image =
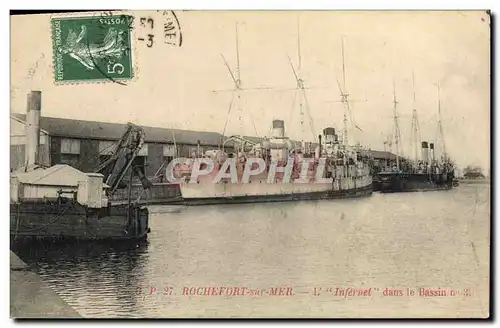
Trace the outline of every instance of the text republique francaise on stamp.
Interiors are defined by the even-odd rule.
[[[52,38],[54,61],[54,74],[56,82],[69,82],[115,80],[131,80],[134,76],[134,70],[132,56],[130,27],[133,20],[133,16],[123,15],[117,16],[107,16],[67,17],[52,18],[51,22],[52,30]]]

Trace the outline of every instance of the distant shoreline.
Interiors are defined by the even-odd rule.
[[[458,182],[461,184],[490,184],[491,182],[490,178],[469,179],[464,178],[460,179],[459,177]]]

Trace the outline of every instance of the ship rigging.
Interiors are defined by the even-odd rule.
[[[399,120],[397,108],[397,104],[398,104],[396,96],[396,91],[395,82],[393,78],[393,104],[394,126],[394,140],[396,147],[396,165],[398,172],[400,169],[400,156],[404,156],[402,154],[402,148],[400,145],[401,137],[401,133],[399,125]]]
[[[259,135],[250,111],[245,111],[242,107],[242,95],[244,91],[257,90],[269,90],[269,87],[242,88],[242,84],[240,62],[239,35],[239,23],[236,23],[235,28],[236,58],[236,68],[234,72],[223,54],[220,55],[228,72],[231,77],[233,84],[233,88],[226,90],[215,90],[211,92],[215,93],[226,92],[231,92],[231,98],[229,103],[227,115],[222,133],[221,146],[223,152],[224,150],[224,146],[227,140],[224,140],[227,128],[233,108],[234,101],[236,100],[236,107],[239,117],[239,125],[240,131],[243,131],[243,120],[242,116],[244,112],[248,113],[256,136]],[[240,145],[242,147],[249,142],[243,135],[230,136],[230,139],[237,141],[246,141]]]
[[[347,90],[346,83],[346,72],[345,55],[344,46],[345,36],[341,36],[341,50],[342,72],[342,84],[336,76],[336,83],[340,93],[340,100],[328,101],[326,102],[331,103],[342,103],[343,109],[343,130],[341,139],[343,147],[347,147],[350,145],[354,146],[354,149],[361,150],[361,146],[359,141],[356,136],[358,131],[362,132],[362,129],[357,125],[355,121],[354,116],[352,109],[352,104],[356,102],[368,102],[365,100],[355,100],[349,99],[350,94]],[[351,131],[349,134],[349,125]]]
[[[401,139],[398,120],[396,93],[394,87],[393,111],[394,125],[393,136],[396,146],[396,168],[380,172],[376,175],[376,189],[385,192],[425,191],[432,190],[448,190],[457,185],[454,179],[454,168],[447,155],[445,145],[441,114],[440,86],[437,83],[438,103],[438,136],[434,142],[424,141],[420,142],[420,129],[415,102],[416,104],[414,74],[413,72],[413,113],[412,118],[411,145],[414,151],[413,158],[413,162],[405,161],[402,167],[399,159],[403,158],[402,151],[399,146]],[[442,151],[441,161],[436,155],[436,143],[441,147]],[[418,150],[421,145],[420,154]]]
[[[173,175],[179,185],[182,197],[188,205],[304,200],[313,199],[330,199],[370,195],[372,191],[372,180],[368,163],[368,157],[361,153],[359,147],[351,147],[347,141],[340,143],[335,128],[327,127],[316,137],[304,80],[301,75],[302,63],[300,51],[300,33],[297,33],[297,49],[298,63],[296,67],[290,57],[288,59],[296,84],[294,89],[283,89],[294,91],[292,110],[298,98],[302,132],[305,114],[309,119],[309,126],[314,140],[319,142],[313,151],[307,147],[298,147],[285,133],[285,121],[276,118],[272,122],[272,132],[270,136],[255,141],[248,137],[234,135],[222,142],[218,150],[208,150],[202,154],[197,154],[198,159],[190,160],[181,166],[175,166]],[[242,91],[266,88],[243,89],[241,85],[238,36],[236,46],[237,65],[235,74],[223,56],[224,63],[234,83],[234,88],[230,90],[239,102]],[[345,110],[344,119],[346,130],[348,115],[354,127],[360,129],[355,124],[345,89],[339,85]],[[225,144],[230,141],[235,142],[234,153],[225,153]],[[223,130],[225,134],[232,107],[233,97],[229,106],[228,117]],[[297,31],[301,30],[297,21]],[[253,174],[244,178],[249,172]]]
[[[416,106],[415,80],[415,74],[413,69],[412,74],[412,78],[413,100],[413,106],[412,117],[411,132],[410,139],[411,137],[410,143],[414,153],[413,156],[414,163],[416,164],[420,161],[419,151],[421,143],[420,127],[418,117]]]

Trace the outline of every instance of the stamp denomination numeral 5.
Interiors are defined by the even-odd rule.
[[[121,75],[124,71],[124,67],[122,64],[118,63],[109,63],[107,66],[107,73],[110,74],[114,73],[119,74]]]

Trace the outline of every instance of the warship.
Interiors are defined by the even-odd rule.
[[[300,41],[298,41],[298,66],[294,65],[289,57],[289,62],[296,84],[293,103],[298,99],[302,128],[306,114],[308,119],[313,141],[293,142],[285,133],[285,122],[279,118],[272,121],[271,135],[258,142],[241,135],[234,135],[225,140],[219,149],[194,154],[192,160],[174,168],[174,177],[183,179],[179,184],[182,199],[187,205],[288,201],[355,197],[372,195],[372,178],[370,174],[369,159],[358,146],[351,146],[347,137],[347,116],[353,124],[348,98],[348,94],[345,90],[345,70],[343,84],[337,82],[341,95],[341,102],[344,108],[344,129],[341,138],[333,127],[329,126],[323,129],[322,134],[315,134],[304,81],[300,75]],[[234,83],[233,96],[240,108],[241,86],[237,30],[236,31],[237,62],[236,71],[232,70],[223,55],[224,63]],[[231,141],[235,144],[232,151],[227,151],[225,144]],[[342,60],[344,63],[343,39],[342,41]],[[231,103],[229,107],[228,120],[231,110]],[[245,173],[251,173],[245,180]]]
[[[451,162],[440,162],[435,159],[434,152],[434,144],[422,141],[422,158],[416,166],[411,164],[403,165],[398,164],[396,168],[391,171],[386,170],[378,173],[378,188],[380,192],[400,192],[423,191],[448,190],[457,186],[453,165]],[[432,155],[429,157],[429,150]]]
[[[376,189],[381,192],[385,193],[392,192],[402,192],[425,191],[448,190],[458,185],[455,175],[453,163],[447,155],[441,118],[441,105],[439,87],[438,83],[438,112],[439,116],[438,125],[438,135],[440,136],[442,153],[441,159],[436,156],[436,144],[425,141],[420,142],[420,130],[416,108],[413,109],[412,124],[412,143],[418,142],[421,151],[418,154],[418,148],[415,148],[415,154],[414,159],[410,160],[401,156],[400,142],[401,136],[398,120],[396,95],[394,86],[394,98],[393,102],[394,118],[394,136],[396,147],[396,162],[376,174]],[[415,101],[415,92],[414,94],[414,103]]]
[[[284,122],[280,120],[273,120],[274,135],[258,144],[247,140],[236,153],[227,153],[221,150],[205,152],[202,157],[215,165],[207,174],[193,176],[193,167],[202,162],[195,159],[189,164],[174,167],[174,177],[184,179],[179,185],[182,197],[186,204],[193,205],[257,202],[292,201],[298,200],[331,199],[364,196],[372,194],[372,180],[368,163],[369,158],[355,149],[341,144],[333,127],[325,128],[322,135],[318,136],[320,143],[312,153],[294,145],[284,134]],[[265,163],[262,170],[244,181],[244,172],[249,170],[245,167],[259,162]],[[236,172],[231,177],[230,170],[232,161]],[[253,165],[250,170],[255,171],[259,168]],[[235,136],[227,140],[235,140]],[[200,172],[198,166],[195,171]],[[218,179],[222,174],[224,178]]]

